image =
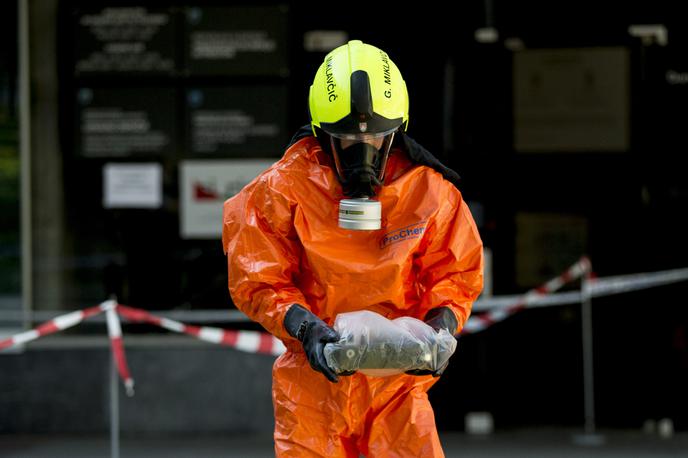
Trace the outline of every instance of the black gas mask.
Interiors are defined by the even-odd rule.
[[[339,179],[342,184],[344,194],[351,198],[370,198],[376,196],[376,187],[382,185],[387,161],[394,136],[394,131],[374,134],[331,135],[331,149],[334,159]]]
[[[339,227],[343,229],[356,230],[379,230],[381,226],[381,203],[374,199],[376,192],[376,188],[383,184],[386,165],[396,128],[387,132],[375,133],[345,134],[330,134],[330,145],[338,176],[343,188],[343,192],[346,197],[339,202]]]

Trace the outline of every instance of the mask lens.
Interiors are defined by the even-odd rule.
[[[367,175],[372,175],[377,182],[383,180],[388,155],[393,141],[394,131],[375,134],[359,134],[331,135],[331,145],[337,171],[342,182],[347,184],[356,175],[360,175],[360,171],[365,171]]]

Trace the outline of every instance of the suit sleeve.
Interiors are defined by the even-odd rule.
[[[225,202],[223,216],[223,245],[228,263],[228,279],[230,295],[236,306],[253,320],[261,324],[266,330],[282,340],[292,339],[283,326],[284,315],[293,302],[306,306],[303,294],[295,285],[293,280],[298,271],[301,248],[292,223],[293,206],[285,196],[271,187],[267,178],[263,176],[254,181],[238,194]]]
[[[436,217],[429,227],[426,250],[416,261],[416,267],[419,271],[418,280],[421,293],[421,309],[426,311],[439,307],[446,306],[451,308],[458,321],[457,333],[462,329],[470,314],[473,303],[483,289],[483,245],[475,223],[468,207],[462,199],[459,191],[452,187],[438,212]]]

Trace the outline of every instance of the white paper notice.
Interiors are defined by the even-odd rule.
[[[227,160],[201,160],[183,161],[180,165],[180,199],[181,203],[180,214],[180,236],[184,239],[216,239],[222,236],[222,216],[223,204],[226,199],[236,194],[251,181],[274,163],[275,159],[229,159]]]
[[[103,168],[103,207],[108,208],[134,208],[154,209],[162,207],[162,166],[158,163],[106,163]]]

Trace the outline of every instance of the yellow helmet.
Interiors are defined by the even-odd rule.
[[[352,40],[330,52],[316,73],[309,95],[309,108],[313,132],[317,137],[319,128],[330,135],[387,134],[398,129],[405,131],[408,123],[408,111],[409,103],[406,85],[397,66],[391,61],[385,52],[373,46],[357,40]]]

